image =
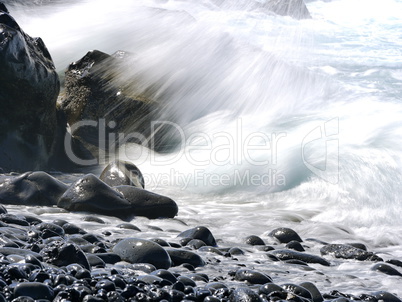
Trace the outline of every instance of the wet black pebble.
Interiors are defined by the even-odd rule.
[[[271,277],[263,273],[258,272],[253,270],[245,269],[240,269],[236,271],[235,275],[235,279],[239,281],[243,281],[247,282],[251,284],[260,284],[271,283],[272,281]]]
[[[216,241],[213,235],[209,229],[203,226],[199,226],[185,231],[179,234],[178,237],[182,237],[186,238],[197,239],[202,240],[206,245],[213,246],[217,246]]]
[[[26,296],[36,300],[43,299],[51,300],[54,298],[54,294],[52,289],[48,286],[44,284],[37,282],[22,282],[24,283],[19,283],[14,289],[14,297],[19,297]]]
[[[246,244],[254,246],[259,245],[265,245],[265,242],[259,237],[255,235],[251,235],[251,236],[246,237],[245,242]]]
[[[166,248],[166,250],[170,257],[174,266],[178,266],[182,264],[187,263],[195,267],[205,266],[205,261],[197,254],[193,252],[186,250],[182,249],[170,248]]]
[[[300,242],[294,240],[292,241],[291,241],[285,245],[286,248],[294,250],[301,252],[304,252],[305,250],[301,244],[300,243]]]
[[[153,265],[158,268],[167,269],[171,266],[171,260],[166,250],[158,244],[149,240],[142,239],[136,238],[128,238],[122,240],[115,245],[113,249],[113,252],[120,256],[122,260],[132,263],[149,263]]]
[[[371,270],[376,271],[389,275],[394,276],[398,276],[402,277],[402,273],[397,270],[390,265],[383,263],[376,263],[371,269]]]
[[[275,229],[268,234],[268,236],[275,238],[281,243],[288,243],[292,241],[302,242],[302,240],[298,234],[293,230],[289,228],[278,228],[276,229]]]
[[[229,301],[234,302],[262,302],[262,300],[256,292],[249,288],[238,288],[233,291],[229,298]]]

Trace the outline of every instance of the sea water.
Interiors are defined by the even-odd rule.
[[[228,0],[220,7],[216,1],[164,0],[112,1],[87,0],[68,3],[45,1],[36,5],[16,4],[10,6],[11,13],[29,35],[42,37],[52,56],[61,77],[69,63],[79,59],[89,50],[96,49],[111,54],[118,50],[130,51],[135,57],[120,72],[136,81],[132,88],[142,92],[152,87],[154,100],[163,104],[167,120],[173,120],[180,143],[176,150],[167,154],[159,154],[143,146],[129,145],[118,146],[118,157],[133,161],[144,173],[147,189],[172,197],[180,205],[178,219],[187,225],[169,220],[151,221],[139,217],[132,222],[140,226],[152,225],[183,230],[190,226],[205,225],[218,237],[227,242],[241,242],[244,237],[254,234],[266,239],[269,231],[280,226],[293,228],[304,238],[312,237],[329,242],[362,242],[386,259],[401,259],[402,161],[402,62],[402,0],[352,0],[310,1],[306,3],[313,19],[299,20],[278,16],[257,7],[265,1],[242,1]],[[332,289],[355,293],[386,290],[402,296],[399,279],[370,271],[370,264],[361,264],[351,261],[324,270],[327,278],[317,275],[309,277],[322,291]],[[57,217],[59,213],[43,210],[34,210],[45,217]],[[294,283],[305,281],[306,276],[294,275]],[[68,214],[69,219],[80,221],[80,215]],[[71,182],[76,175],[63,175]],[[153,235],[151,230],[138,236]],[[104,218],[112,224],[115,218]]]

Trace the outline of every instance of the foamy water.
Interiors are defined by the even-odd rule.
[[[331,242],[364,242],[374,251],[385,254],[385,259],[401,257],[402,228],[400,221],[402,188],[402,146],[401,57],[401,34],[402,2],[395,0],[362,2],[357,0],[309,1],[307,5],[313,19],[299,21],[286,17],[279,17],[260,10],[246,10],[234,1],[222,9],[210,1],[115,1],[112,6],[106,0],[44,6],[12,6],[9,10],[28,34],[42,37],[52,55],[60,75],[69,63],[79,59],[91,48],[111,53],[122,49],[134,53],[134,60],[120,71],[136,81],[132,88],[143,92],[152,86],[154,99],[164,104],[167,118],[175,117],[182,144],[176,152],[166,155],[157,154],[143,147],[132,145],[120,147],[120,157],[131,160],[143,171],[148,189],[175,198],[180,209],[178,218],[191,226],[206,225],[219,237],[229,241],[238,242],[247,235],[255,234],[266,238],[268,231],[280,226],[293,227],[303,238],[312,237]],[[321,289],[331,288],[355,293],[381,289],[402,295],[398,285],[399,279],[371,272],[368,265],[349,262],[325,271],[332,277],[330,286],[316,276],[311,276]],[[163,229],[187,227],[175,221],[152,221]],[[152,222],[139,217],[134,223],[143,227]],[[79,216],[68,214],[68,218],[79,220]],[[359,275],[357,279],[342,277],[348,275]]]

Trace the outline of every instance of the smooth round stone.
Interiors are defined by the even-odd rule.
[[[51,206],[56,205],[58,200],[63,193],[67,190],[68,186],[48,174],[44,172],[27,172],[18,176],[14,177],[3,178],[0,182],[0,202],[3,204],[23,205],[30,206]]]
[[[162,239],[158,238],[152,238],[154,239],[149,239],[152,241],[160,245],[165,247],[169,247],[170,246],[168,242]]]
[[[38,224],[36,227],[38,230],[42,232],[42,238],[44,238],[44,239],[56,236],[64,237],[65,233],[64,229],[60,226],[53,223],[50,223],[45,222]]]
[[[371,252],[366,251],[347,244],[329,244],[322,247],[320,251],[322,255],[331,255],[336,258],[349,259],[353,259],[363,261],[367,260],[374,261],[383,261],[380,257]]]
[[[401,302],[402,300],[397,297],[394,295],[388,292],[384,291],[380,291],[372,293],[373,296],[379,300],[377,301],[390,302]]]
[[[238,281],[245,281],[251,284],[259,284],[272,283],[272,278],[267,275],[253,270],[245,269],[240,269],[236,271],[235,278]]]
[[[201,240],[197,239],[191,239],[190,241],[185,244],[185,246],[190,247],[194,249],[198,249],[207,245]]]
[[[304,252],[305,250],[301,244],[299,243],[301,242],[296,241],[292,240],[294,241],[291,241],[285,245],[286,248],[294,250],[301,252]]]
[[[395,259],[391,259],[389,260],[388,260],[385,262],[399,267],[402,267],[402,261]]]
[[[197,239],[202,240],[206,245],[213,246],[217,246],[216,241],[213,235],[209,229],[203,226],[199,226],[185,231],[179,234],[178,237],[182,237],[186,238]]]
[[[292,241],[295,241],[302,242],[302,240],[298,234],[293,230],[289,228],[277,228],[269,233],[268,236],[275,238],[281,243],[288,243]]]
[[[274,292],[282,293],[286,293],[286,290],[280,286],[276,284],[272,283],[268,283],[263,285],[259,288],[259,294],[262,294],[269,295]]]
[[[151,275],[154,275],[161,278],[169,281],[173,284],[177,282],[177,278],[169,271],[164,269],[159,269],[157,270],[152,272]]]
[[[113,247],[113,252],[120,256],[122,260],[132,263],[148,263],[154,265],[158,269],[168,269],[171,265],[171,260],[166,250],[162,247],[156,243],[149,240],[142,239],[136,238],[128,238],[122,240]]]
[[[243,255],[246,253],[243,250],[237,247],[233,247],[229,249],[229,254],[232,256]]]
[[[144,179],[142,174],[138,167],[131,163],[127,161],[116,160],[105,167],[100,176],[100,179],[110,186],[115,187],[113,186],[118,186],[125,185],[134,186],[140,188],[145,188]]]
[[[259,236],[253,235],[249,235],[251,236],[246,237],[245,242],[246,244],[254,246],[259,245],[265,245],[265,243]]]
[[[141,232],[141,229],[140,229],[136,226],[130,223],[121,223],[123,224],[118,224],[116,227],[123,229],[135,230],[136,231]]]
[[[301,286],[294,284],[283,284],[282,286],[285,290],[294,294],[298,296],[300,296],[309,300],[312,300],[312,296],[310,292],[305,288]]]
[[[17,215],[11,214],[1,214],[0,216],[0,220],[5,223],[10,224],[14,224],[22,226],[27,226],[31,225],[25,220],[25,217]]]
[[[0,250],[0,254],[2,254],[6,256],[11,255],[19,255],[24,257],[26,256],[33,255],[33,256],[41,261],[43,261],[43,259],[41,255],[31,250],[27,250],[19,248],[9,247],[1,247]]]
[[[326,266],[330,266],[329,262],[323,258],[315,255],[295,251],[286,249],[283,249],[279,250],[270,251],[268,255],[272,255],[279,259],[283,261],[288,260],[300,260],[307,263],[317,263]]]
[[[114,264],[121,261],[123,259],[120,256],[115,253],[98,253],[94,255],[96,256],[103,260],[105,263],[110,264]]]
[[[237,288],[239,289],[235,289],[229,297],[229,301],[234,302],[262,302],[262,300],[257,293],[252,290],[249,288]]]
[[[395,276],[402,276],[402,273],[397,270],[391,266],[387,264],[383,263],[376,263],[371,269],[371,270],[380,272],[388,275]]]
[[[86,232],[86,231],[74,224],[70,223],[67,223],[62,226],[62,227],[66,235],[67,234],[85,234]]]
[[[301,286],[310,292],[312,296],[312,301],[315,302],[320,302],[324,301],[324,299],[318,289],[313,283],[309,282],[304,282],[299,285]]]
[[[44,284],[37,282],[22,282],[24,283],[19,283],[14,289],[14,296],[17,297],[25,296],[30,297],[36,300],[43,299],[51,300],[54,298],[54,294],[52,289],[48,286]]]
[[[121,194],[129,202],[130,206],[130,210],[134,216],[143,216],[151,219],[160,218],[172,218],[176,216],[178,212],[178,207],[175,201],[174,201],[168,197],[161,195],[139,188],[132,186],[123,185],[115,187],[115,190]]]
[[[99,257],[95,254],[86,254],[88,261],[91,267],[104,268],[106,267],[106,263]]]
[[[197,254],[193,252],[186,250],[182,249],[170,248],[166,248],[166,250],[170,257],[173,263],[173,266],[178,266],[182,264],[189,264],[193,266],[193,267],[197,267],[204,266],[205,264],[204,260]]]

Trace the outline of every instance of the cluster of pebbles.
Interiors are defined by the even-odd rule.
[[[266,245],[262,238],[252,234],[237,245],[216,238],[207,227],[199,226],[180,232],[169,230],[160,230],[161,237],[144,239],[139,236],[125,236],[118,238],[111,236],[112,232],[104,231],[100,233],[85,230],[85,223],[79,226],[64,220],[43,221],[38,215],[12,214],[2,205],[0,211],[0,301],[83,301],[87,302],[106,301],[201,301],[209,302],[222,301],[278,301],[282,300],[304,302],[338,301],[399,302],[399,298],[390,292],[380,291],[361,294],[357,296],[333,290],[326,292],[320,291],[314,283],[306,281],[299,284],[284,282],[273,273],[269,274],[250,265],[250,261],[244,260],[249,254],[263,253],[266,260],[258,262],[266,267],[281,262],[297,266],[308,271],[320,267],[331,266],[334,259],[344,261],[363,261],[372,263],[372,269],[388,275],[401,275],[397,269],[402,263],[396,259],[385,261],[361,244],[328,244],[320,241],[320,255],[313,253],[294,230],[287,228],[278,228],[269,232],[269,237],[278,243],[274,245]],[[140,230],[132,223],[122,223],[119,227],[128,230],[130,234],[139,234]],[[85,216],[84,220],[100,225],[104,222],[95,215]],[[167,240],[166,233],[172,234]]]

